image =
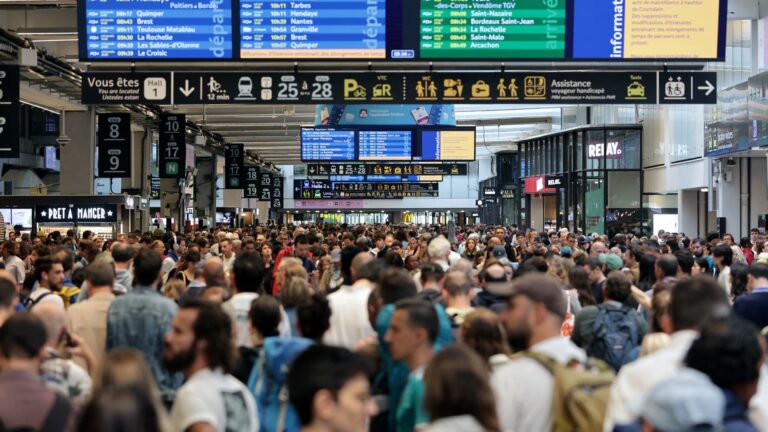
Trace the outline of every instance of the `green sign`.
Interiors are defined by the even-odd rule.
[[[171,176],[178,175],[179,171],[179,167],[178,162],[167,162],[166,165],[166,174]]]
[[[421,0],[420,29],[420,52],[422,58],[451,58],[455,59],[470,58],[488,58],[492,59],[515,58],[565,58],[566,18],[566,1],[559,0],[466,0]]]

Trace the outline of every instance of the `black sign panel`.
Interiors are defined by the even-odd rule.
[[[660,96],[657,90],[658,72],[559,72],[417,73],[332,73],[318,74],[302,73],[292,74],[236,72],[204,73],[181,72],[174,73],[173,104],[263,104],[286,103],[296,104],[343,103],[411,104],[416,103],[441,104],[447,103],[490,104],[496,103],[549,104],[576,103],[603,104],[708,103],[715,103],[716,91],[708,88],[717,86],[714,75],[710,73],[690,72],[682,75],[693,81],[693,86],[707,97],[672,100]]]
[[[172,99],[171,90],[172,74],[168,72],[137,73],[125,72],[84,72],[82,78],[81,100],[83,104],[103,105],[114,104],[145,104],[166,105],[170,104]]]
[[[150,180],[150,199],[160,199],[161,185],[161,181],[159,177],[152,177]]]
[[[271,195],[271,202],[270,207],[273,209],[282,209],[283,207],[284,194],[283,191],[283,184],[284,178],[277,176],[273,176],[272,180]]]
[[[259,198],[259,183],[260,177],[259,168],[254,166],[247,166],[245,172],[245,177],[244,198]]]
[[[0,66],[0,158],[19,158],[19,132],[20,110],[19,70],[17,66]]]
[[[566,176],[545,176],[545,188],[558,189],[565,188],[566,184]]]
[[[716,72],[682,72],[680,73],[659,73],[659,102],[663,104],[717,104],[716,79]]]
[[[273,173],[264,171],[259,174],[258,191],[258,200],[263,201],[272,202],[272,184],[274,176]]]
[[[159,173],[160,178],[180,178],[184,176],[186,157],[185,126],[185,115],[181,114],[163,114],[160,116],[159,135]]]
[[[226,144],[225,149],[225,189],[244,189],[244,184],[243,178],[244,172],[244,148],[243,144]]]
[[[413,175],[436,176],[467,175],[468,169],[467,164],[457,163],[445,163],[441,164],[309,164],[307,168],[307,174],[311,176],[352,175]]]
[[[316,180],[307,179],[303,180],[294,180],[293,191],[294,199],[335,199],[352,198],[375,199],[390,199],[410,197],[422,198],[438,196],[438,183],[371,183],[367,182],[349,183],[332,182],[328,180]]]
[[[105,205],[38,205],[35,209],[35,217],[37,223],[82,223],[117,222],[117,206],[113,204]]]
[[[99,177],[110,178],[131,177],[131,147],[130,114],[124,113],[111,113],[98,115],[98,165]]]

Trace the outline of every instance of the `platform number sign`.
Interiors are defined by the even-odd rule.
[[[283,209],[283,178],[278,176],[273,176],[272,180],[271,195],[271,200],[270,207],[273,209]]]
[[[131,177],[131,139],[130,114],[126,113],[108,113],[99,115],[98,122],[98,167],[99,177],[108,178],[116,178]]]
[[[244,189],[244,184],[243,178],[244,176],[244,151],[243,144],[227,144],[225,147],[225,189]]]
[[[244,198],[259,198],[259,188],[260,172],[258,167],[250,166],[246,168],[245,173],[245,177]]]
[[[273,174],[270,172],[261,172],[259,178],[259,193],[258,197],[259,201],[272,202],[272,188]]]
[[[158,150],[159,162],[159,178],[180,178],[184,176],[186,156],[185,127],[185,115],[181,114],[164,114],[160,116],[159,135],[159,146]]]

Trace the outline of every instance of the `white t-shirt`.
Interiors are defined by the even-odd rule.
[[[235,337],[237,346],[252,348],[253,346],[250,336],[250,327],[249,312],[253,301],[259,297],[258,293],[248,292],[243,292],[234,295],[232,298],[223,304],[223,308],[233,322],[236,334]]]
[[[328,296],[329,305],[332,312],[330,320],[330,327],[324,338],[325,344],[344,347],[353,351],[359,342],[374,334],[370,321],[367,307],[370,294],[373,288],[368,280],[362,279],[357,281],[351,286],[344,285],[337,291]]]
[[[36,305],[45,302],[53,302],[59,305],[64,309],[64,304],[61,297],[53,293],[47,288],[38,287],[30,294],[30,298],[32,302]]]
[[[175,432],[183,432],[192,425],[198,423],[207,423],[214,427],[218,432],[255,432],[259,430],[259,422],[255,401],[246,387],[234,377],[219,370],[211,370],[206,368],[195,373],[178,391],[171,412],[171,430]]]

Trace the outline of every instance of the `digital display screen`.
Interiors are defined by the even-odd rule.
[[[95,60],[159,60],[190,59],[213,60],[233,58],[233,14],[231,0],[184,0],[162,1],[132,0],[80,0],[78,10],[80,15],[79,38],[80,58]]]
[[[45,168],[52,170],[59,170],[59,162],[57,156],[57,148],[53,146],[45,146]]]
[[[459,130],[424,130],[420,131],[420,154],[414,157],[415,160],[430,161],[471,161],[475,160],[475,129],[461,129]]]
[[[20,225],[24,228],[32,228],[32,220],[33,212],[31,208],[4,208],[0,209],[6,228],[12,227],[16,225]]]
[[[410,161],[412,157],[412,135],[411,131],[391,131],[387,130],[369,131],[364,131],[360,130],[358,135],[359,149],[359,161]]]
[[[324,0],[282,1],[240,0],[240,35],[241,59],[386,59],[386,0]]]
[[[356,156],[355,139],[355,131],[351,130],[319,129],[306,128],[301,130],[301,161],[354,161]]]

